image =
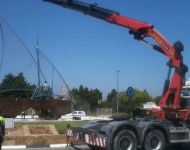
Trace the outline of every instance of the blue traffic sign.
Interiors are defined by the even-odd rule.
[[[127,95],[130,97],[132,97],[134,94],[134,89],[132,87],[128,87],[127,91]]]

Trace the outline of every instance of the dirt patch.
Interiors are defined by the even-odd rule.
[[[53,135],[57,134],[55,135],[59,134],[57,132],[53,132],[55,129],[56,128],[52,125],[48,125],[50,126],[27,126],[27,128],[28,128],[31,135],[38,134],[45,134],[52,135],[53,133]]]
[[[11,129],[6,130],[6,134],[3,145],[31,145],[46,144],[44,145],[51,144],[61,144],[65,143],[66,144],[68,139],[68,143],[79,144],[83,143],[85,142],[78,140],[79,141],[75,141],[71,138],[67,139],[66,135],[64,134],[59,134],[54,126],[55,125],[23,125],[22,127]]]
[[[41,144],[58,144],[67,143],[66,135],[64,134],[59,134],[56,129],[53,125],[23,125],[22,127],[6,131],[6,137],[5,135],[4,145],[24,145]]]

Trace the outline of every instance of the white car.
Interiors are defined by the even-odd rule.
[[[65,115],[65,116],[78,117],[85,117],[86,115],[87,114],[83,111],[75,111],[73,112]]]

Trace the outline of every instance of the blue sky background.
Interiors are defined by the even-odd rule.
[[[147,89],[152,96],[160,95],[166,75],[167,71],[166,63],[168,58],[154,51],[148,46],[136,41],[129,35],[127,29],[75,12],[49,3],[46,3],[41,0],[0,0],[0,15],[7,20],[7,21],[18,34],[34,54],[34,50],[37,34],[39,38],[40,47],[59,70],[70,87],[77,87],[81,84],[90,88],[98,88],[103,92],[105,97],[110,90],[116,87],[116,71],[120,69],[119,78],[119,90],[125,90],[130,86],[140,89]],[[157,1],[147,0],[87,0],[87,2],[93,3],[95,2],[106,8],[118,11],[123,15],[147,22],[152,24],[172,43],[178,40],[183,41],[185,48],[183,54],[185,63],[190,67],[190,42],[189,38],[190,32],[190,0],[185,0],[181,1],[177,0],[161,0]],[[190,73],[188,73],[186,78],[190,78]]]

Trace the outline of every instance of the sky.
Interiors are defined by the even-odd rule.
[[[130,86],[142,90],[146,89],[152,96],[161,95],[163,86],[167,73],[167,64],[168,58],[158,53],[148,46],[135,40],[128,33],[128,29],[102,21],[92,17],[42,1],[43,0],[0,0],[0,16],[4,18],[18,34],[28,47],[34,53],[37,35],[39,40],[39,46],[60,72],[66,81],[70,88],[76,88],[82,85],[93,89],[97,88],[103,92],[105,98],[108,92],[117,87],[117,70],[119,70],[118,79],[119,91],[124,91]],[[172,43],[179,40],[183,42],[185,48],[183,53],[184,59],[184,63],[190,66],[190,43],[189,39],[190,31],[190,0],[185,0],[181,1],[177,0],[117,0],[86,0],[86,2],[97,3],[99,6],[120,12],[121,15],[130,17],[153,24],[156,29]],[[185,76],[190,79],[190,72]]]

